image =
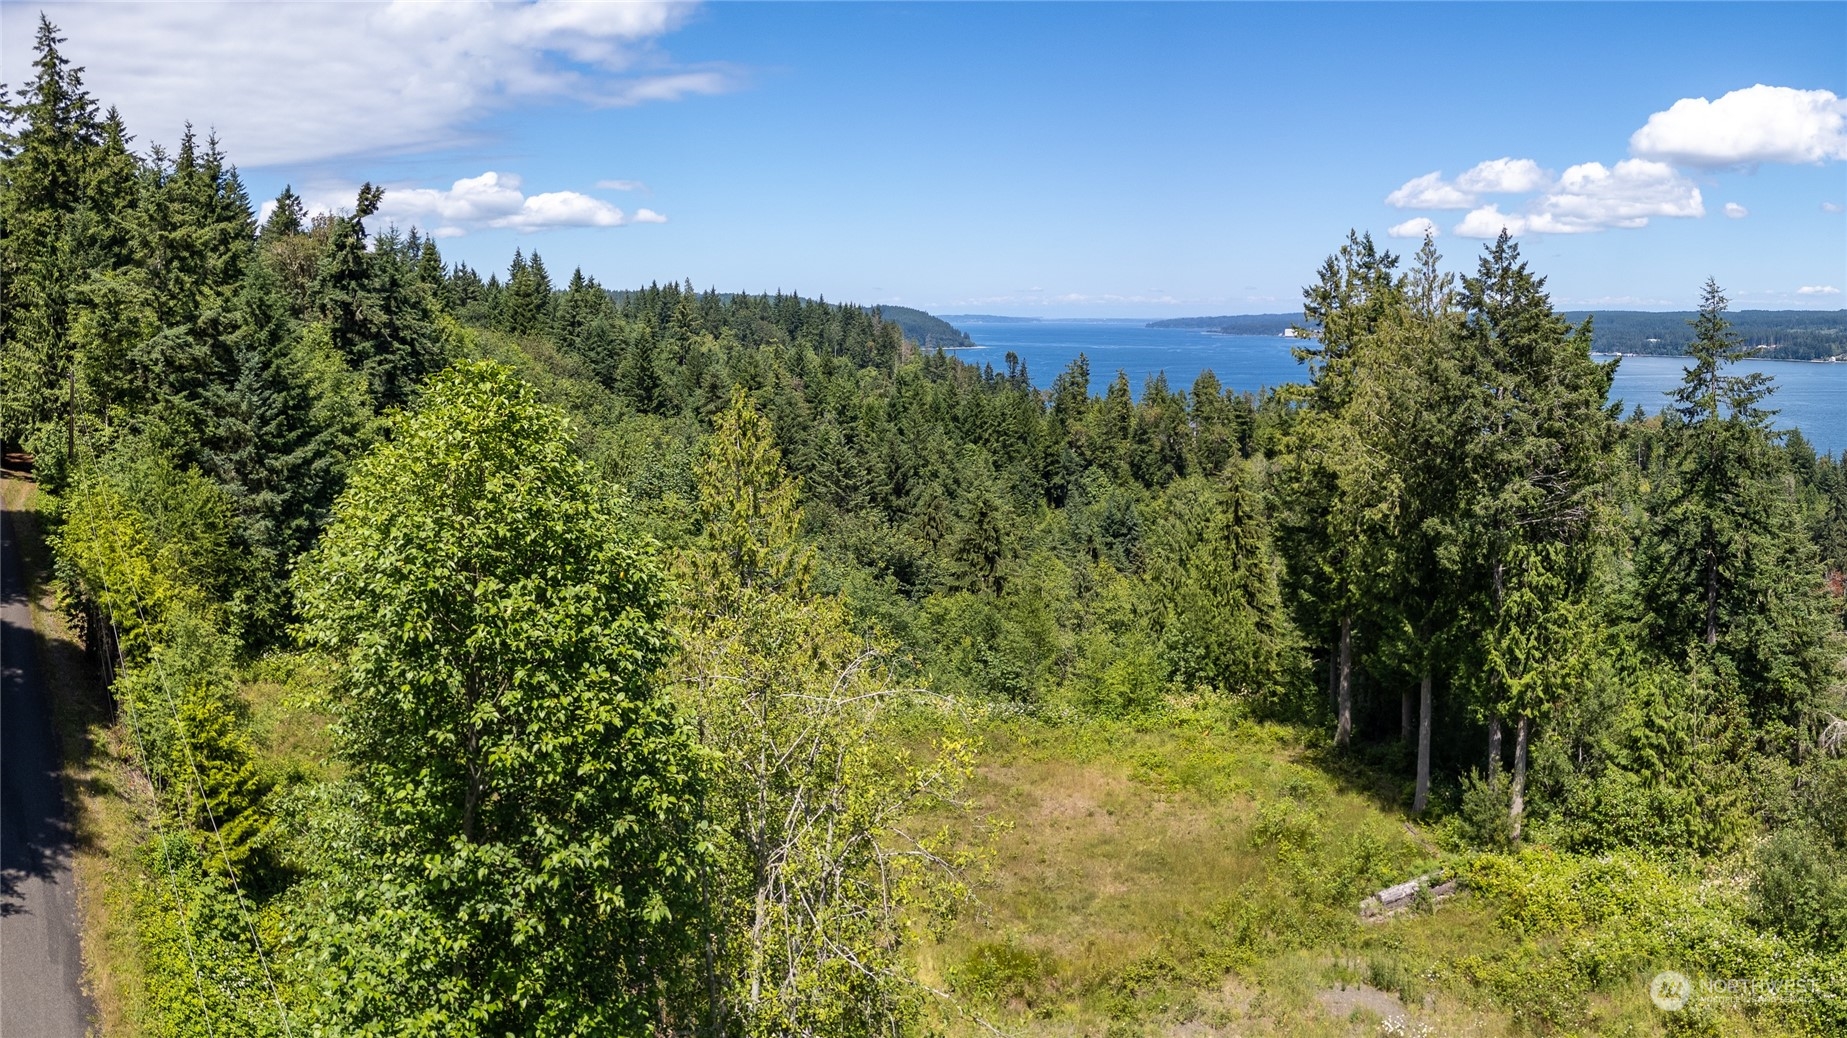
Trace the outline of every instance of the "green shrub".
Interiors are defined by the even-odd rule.
[[[1751,886],[1751,915],[1754,921],[1799,943],[1821,951],[1840,949],[1847,940],[1847,879],[1842,876],[1843,863],[1823,845],[1800,831],[1784,830],[1762,845],[1755,856],[1755,873]]]
[[[1001,1003],[1016,1001],[1030,1004],[1055,974],[1056,960],[1049,952],[1026,947],[1010,939],[996,942],[982,942],[973,946],[967,956],[948,970],[951,988],[960,995]]]
[[[1506,850],[1513,842],[1510,817],[1511,795],[1507,779],[1495,768],[1485,778],[1477,771],[1464,777],[1460,815],[1465,833],[1474,845],[1486,850]]]

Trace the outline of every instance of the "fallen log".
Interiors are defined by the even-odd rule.
[[[1391,917],[1414,907],[1418,903],[1421,893],[1433,905],[1453,895],[1458,889],[1457,881],[1447,878],[1440,871],[1423,875],[1401,884],[1386,888],[1361,902],[1360,914],[1363,921],[1374,921]]]

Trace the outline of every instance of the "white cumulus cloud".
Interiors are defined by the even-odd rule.
[[[1813,286],[1802,286],[1796,291],[1802,295],[1835,295],[1841,293],[1839,288],[1829,285],[1817,285]]]
[[[1534,160],[1504,157],[1483,162],[1460,175],[1455,186],[1463,191],[1477,194],[1488,193],[1526,193],[1536,191],[1546,186],[1551,178]]]
[[[1827,90],[1806,90],[1759,84],[1727,93],[1714,102],[1703,97],[1679,99],[1665,111],[1655,113],[1629,139],[1633,155],[1701,168],[1717,168],[1765,163],[1816,163],[1847,158],[1847,102]]]
[[[1723,212],[1728,218],[1737,219],[1741,219],[1749,215],[1749,211],[1747,207],[1735,202],[1726,202],[1723,207]]]
[[[1504,227],[1512,234],[1576,234],[1616,228],[1640,228],[1656,217],[1700,217],[1705,212],[1698,186],[1668,165],[1647,160],[1629,159],[1608,168],[1594,161],[1570,167],[1523,212],[1502,213],[1496,205],[1483,206],[1468,213],[1453,231],[1461,237],[1495,238]]]
[[[458,179],[448,189],[388,184],[377,216],[368,222],[369,227],[425,228],[433,238],[459,237],[472,229],[495,228],[526,232],[575,227],[614,227],[634,223],[665,223],[667,217],[648,209],[639,209],[631,216],[608,202],[580,192],[565,190],[526,195],[520,175],[492,170],[473,177]],[[308,208],[314,212],[351,211],[357,189],[345,186],[321,187],[305,194]],[[269,202],[262,207],[265,216],[275,203]]]
[[[413,188],[388,189],[380,211],[387,220],[409,217],[415,222],[434,218],[446,225],[494,220],[519,212],[526,200],[521,190],[521,177],[512,174],[489,171],[475,177],[456,180],[449,189]]]
[[[1412,179],[1387,196],[1386,203],[1399,208],[1458,209],[1467,208],[1475,203],[1474,197],[1443,180],[1439,170]]]
[[[574,191],[539,193],[524,199],[518,211],[490,220],[489,226],[529,231],[568,227],[612,227],[622,225],[625,221],[622,211],[606,202]]]
[[[1421,239],[1427,236],[1437,237],[1440,233],[1436,222],[1426,217],[1415,217],[1388,228],[1388,234],[1395,238]]]
[[[1517,214],[1504,214],[1499,211],[1498,206],[1490,204],[1471,211],[1452,229],[1454,233],[1463,237],[1488,239],[1498,237],[1503,229],[1515,236],[1523,235],[1528,230],[1528,222],[1524,216]]]
[[[1561,175],[1557,184],[1536,201],[1530,228],[1543,233],[1573,233],[1610,228],[1640,228],[1652,217],[1697,217],[1705,215],[1699,187],[1666,164],[1642,159],[1627,159],[1608,169],[1596,161],[1572,166]]]
[[[310,162],[345,156],[424,150],[465,141],[480,117],[525,101],[567,99],[593,106],[631,105],[730,90],[739,78],[730,68],[676,66],[658,48],[657,41],[685,22],[693,6],[660,0],[489,2],[430,1],[245,3],[245,2],[0,4],[0,62],[8,69],[29,69],[35,24],[41,6],[69,41],[61,48],[74,64],[86,66],[85,85],[105,104],[117,104],[141,144],[175,139],[186,121],[216,131],[233,160],[246,168]]]

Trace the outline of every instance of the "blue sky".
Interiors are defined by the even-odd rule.
[[[393,218],[439,229],[447,258],[503,270],[514,248],[538,249],[558,276],[578,265],[612,287],[673,278],[726,290],[794,289],[836,300],[900,303],[944,313],[1165,316],[1294,310],[1303,284],[1351,226],[1412,252],[1427,219],[1452,268],[1472,267],[1481,238],[1508,223],[1564,308],[1691,308],[1706,276],[1718,277],[1739,307],[1844,307],[1847,297],[1847,5],[931,4],[38,5],[6,2],[3,15],[5,79],[18,83],[40,6],[60,24],[95,93],[122,108],[143,145],[174,140],[182,119],[217,129],[259,201],[289,183],[320,206],[347,204],[360,180],[384,181]]]

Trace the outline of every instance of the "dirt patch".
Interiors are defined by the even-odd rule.
[[[1394,994],[1364,984],[1355,986],[1323,990],[1316,994],[1316,998],[1330,1014],[1343,1018],[1350,1017],[1355,1010],[1363,1010],[1382,1019],[1405,1016],[1408,1010],[1401,1000]]]

